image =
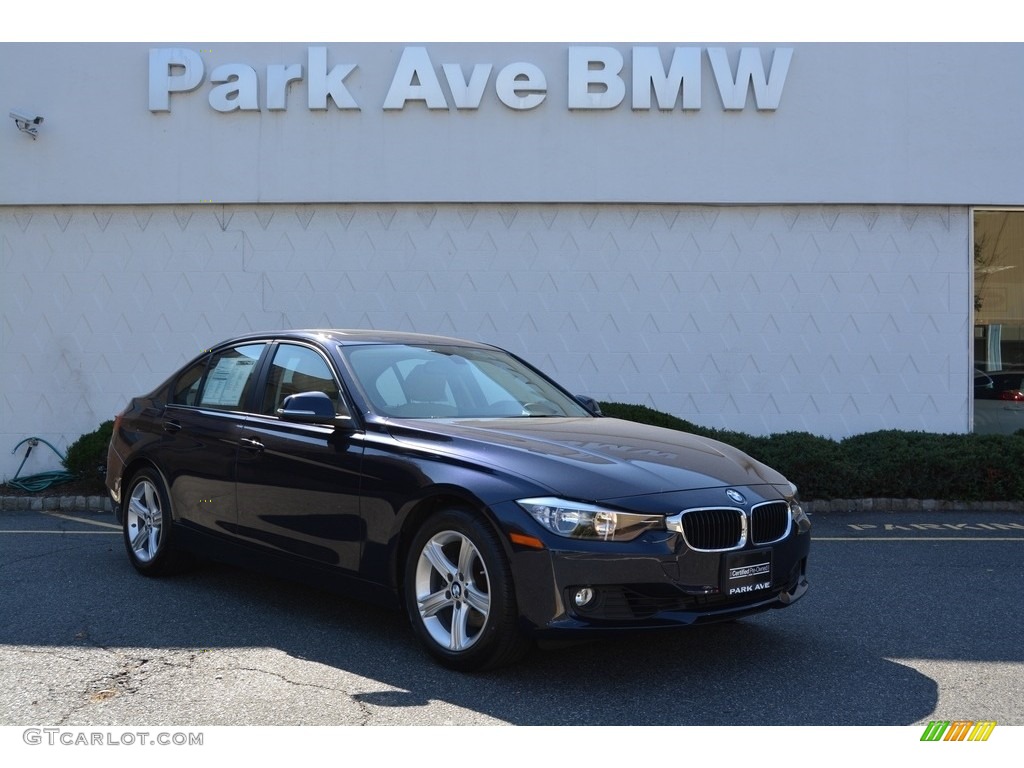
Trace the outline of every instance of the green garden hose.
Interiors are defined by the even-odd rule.
[[[38,492],[59,484],[69,482],[77,479],[75,475],[63,470],[53,470],[23,477],[18,477],[33,449],[41,442],[51,448],[63,462],[66,458],[54,446],[44,439],[36,437],[22,439],[12,450],[12,454],[16,453],[19,447],[25,443],[29,444],[26,454],[13,478],[7,481],[6,485],[28,492]]]

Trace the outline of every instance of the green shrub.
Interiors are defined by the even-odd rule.
[[[84,434],[69,446],[65,457],[62,462],[66,470],[84,482],[94,486],[97,491],[102,492],[104,488],[104,480],[102,469],[106,462],[107,450],[113,432],[113,420],[109,420],[102,423],[95,431]]]
[[[924,463],[927,449],[918,438],[922,433],[912,433],[893,430],[887,430],[848,437],[840,443],[841,449],[846,456],[850,457],[856,467],[856,477],[851,479],[852,485],[850,498],[869,496],[888,498],[915,498],[914,490],[922,484],[923,475],[927,474]]]
[[[605,415],[686,431],[731,444],[781,472],[799,487],[804,499],[909,498],[961,501],[1010,501],[1024,499],[1024,429],[1013,435],[941,434],[887,430],[853,436],[840,441],[801,432],[793,432],[760,437],[734,432],[706,428],[644,406],[615,403],[600,403]]]
[[[846,495],[856,473],[848,455],[836,441],[804,432],[787,432],[762,438],[762,445],[755,458],[776,469],[798,486],[802,497],[809,499],[851,498]]]

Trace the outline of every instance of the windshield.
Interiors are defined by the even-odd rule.
[[[489,418],[571,416],[591,416],[578,402],[541,375],[507,353],[493,349],[453,346],[367,345],[342,347],[341,352],[347,359],[361,389],[375,411],[381,415],[400,418]]]

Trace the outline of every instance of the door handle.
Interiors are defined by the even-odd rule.
[[[163,422],[163,427],[164,431],[172,434],[177,432],[181,430],[181,425],[178,421],[172,420],[167,420]]]
[[[265,447],[262,443],[255,439],[251,438],[241,438],[240,443],[242,448],[255,453],[259,453],[263,451]]]

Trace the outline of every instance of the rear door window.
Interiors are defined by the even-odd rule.
[[[244,410],[250,392],[255,382],[255,375],[260,357],[266,345],[262,343],[236,347],[216,354],[210,359],[198,399],[196,403],[199,407],[212,409],[237,411]]]

